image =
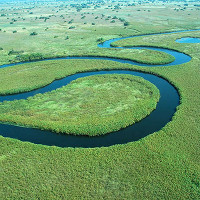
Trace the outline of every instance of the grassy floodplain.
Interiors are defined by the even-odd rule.
[[[148,115],[154,110],[159,99],[159,90],[154,85],[143,79],[129,75],[101,75],[82,78],[72,81],[69,85],[51,92],[30,97],[26,100],[13,101],[0,104],[1,115],[0,116],[0,120],[6,122],[12,122],[20,124],[61,133],[92,136],[105,134],[110,132],[115,131],[135,123]],[[87,62],[82,62],[82,65],[87,64]],[[68,63],[67,67],[72,67]]]
[[[111,197],[118,198],[150,198],[154,199],[154,197],[162,199],[166,197],[174,199],[198,199],[199,195],[199,157],[199,111],[199,95],[198,90],[200,81],[199,78],[199,45],[194,43],[190,49],[189,44],[183,44],[186,53],[193,57],[191,62],[178,66],[165,67],[145,68],[121,64],[114,64],[111,68],[116,69],[116,67],[142,70],[157,74],[166,78],[177,87],[181,96],[181,104],[171,122],[159,132],[149,136],[137,142],[114,146],[107,148],[83,149],[48,147],[22,142],[15,140],[1,137],[2,161],[3,176],[2,179],[4,182],[2,190],[5,197],[23,197],[21,198],[37,197],[49,199],[54,198],[90,198],[107,198]],[[168,38],[168,43],[174,43],[174,39]],[[12,179],[12,185],[8,188],[9,183]],[[95,188],[96,193],[94,194],[91,188]],[[183,49],[182,45],[180,45],[178,50]],[[18,191],[13,195],[12,190]],[[162,36],[158,36],[162,42]],[[43,184],[42,188],[37,186]],[[32,187],[38,188],[33,190]]]
[[[0,179],[1,184],[0,195],[2,199],[200,199],[200,131],[199,127],[200,121],[199,87],[200,83],[200,44],[185,44],[175,43],[175,39],[186,36],[199,37],[200,32],[195,32],[153,36],[147,36],[129,41],[129,45],[141,45],[160,46],[174,49],[189,54],[192,58],[191,62],[178,66],[145,68],[123,64],[105,63],[104,68],[114,69],[118,68],[125,69],[135,69],[156,74],[165,78],[175,85],[181,97],[181,103],[171,122],[166,125],[163,129],[136,142],[116,146],[89,149],[77,148],[66,148],[50,147],[23,142],[13,139],[0,137],[1,168]],[[56,55],[60,52],[62,48],[66,50],[66,55],[70,52],[83,54],[83,49],[90,54],[96,46],[96,40],[103,35],[105,40],[115,37],[119,34],[130,35],[145,33],[199,28],[199,11],[190,3],[186,10],[182,10],[183,4],[176,2],[170,5],[161,3],[157,5],[137,5],[133,8],[127,7],[126,12],[122,9],[118,12],[121,16],[130,20],[131,24],[126,29],[118,24],[114,27],[103,28],[98,25],[92,25],[80,30],[89,30],[93,36],[80,39],[80,32],[76,29],[71,29],[67,32],[75,31],[71,35],[71,44],[76,46],[60,45],[64,42],[57,37],[57,43],[44,43],[39,34],[37,39],[28,41],[24,35],[18,34],[19,40],[8,41],[8,34],[4,36],[7,40],[3,40],[1,35],[1,45],[5,50],[1,51],[1,63],[7,63],[16,57],[7,53],[12,49],[18,50],[18,42],[26,44],[26,53],[38,52],[42,49]],[[1,88],[1,94],[32,89],[25,73],[25,81],[15,79],[17,73],[12,73],[10,79],[13,83],[18,82],[16,87]],[[35,82],[35,88],[48,83],[41,80],[46,74],[40,77],[34,72],[34,65],[30,66]],[[56,72],[54,76],[49,78],[48,82],[62,75]],[[91,69],[104,65],[100,61],[94,65]],[[143,13],[148,13],[148,9],[152,10],[147,18]],[[19,66],[15,66],[12,70],[20,71]],[[42,25],[38,25],[36,30],[43,29]],[[29,83],[30,88],[24,86],[24,82]],[[9,24],[3,26],[13,30]],[[54,61],[48,70],[58,62]],[[1,69],[0,73],[4,73],[6,69]],[[28,30],[27,35],[34,30]],[[107,11],[116,13],[110,9]],[[28,22],[25,26],[31,26]],[[129,17],[127,13],[132,13]],[[55,27],[55,31],[60,30]],[[118,45],[128,45],[119,43]]]
[[[0,64],[11,62],[17,62],[32,54],[39,54],[43,57],[51,57],[75,55],[101,55],[122,56],[119,50],[114,50],[114,54],[113,50],[105,49],[101,49],[97,47],[97,43],[109,39],[123,36],[138,35],[148,33],[161,32],[186,29],[194,29],[200,27],[199,12],[198,7],[194,6],[196,3],[190,3],[187,7],[181,2],[175,2],[168,4],[163,4],[161,1],[156,4],[152,3],[147,3],[131,5],[127,3],[122,3],[119,9],[115,9],[119,2],[112,3],[108,2],[107,3],[91,4],[89,8],[85,8],[77,12],[77,8],[72,6],[67,2],[50,2],[44,3],[40,2],[22,3],[11,2],[6,4],[2,2],[0,13],[0,38],[1,42],[0,47],[4,49],[0,52]],[[138,61],[152,63],[168,62],[172,61],[165,54],[166,60],[160,58],[161,54],[154,52],[146,50],[134,50],[129,57]],[[129,22],[129,26],[124,26],[124,22]],[[38,35],[29,35],[34,32]],[[69,29],[72,26],[76,28]],[[115,23],[111,23],[114,19]],[[159,16],[162,12],[162,17]],[[148,59],[146,58],[148,54]]]

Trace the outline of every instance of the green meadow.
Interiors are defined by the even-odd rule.
[[[156,105],[159,99],[159,90],[153,85],[141,78],[133,77],[130,75],[102,75],[98,76],[93,76],[77,79],[66,86],[48,93],[36,95],[25,100],[6,102],[0,105],[1,114],[0,116],[0,120],[6,122],[12,122],[23,125],[54,131],[52,132],[71,134],[95,136],[115,131],[135,123],[140,120],[152,112],[152,110],[156,108]]]
[[[102,49],[97,47],[97,44],[103,41],[117,37],[169,31],[188,29],[195,29],[200,27],[199,12],[199,8],[193,2],[187,6],[182,3],[173,2],[169,4],[163,4],[159,2],[155,5],[152,3],[147,3],[132,5],[128,5],[128,3],[123,3],[118,7],[118,2],[114,3],[109,2],[105,3],[99,3],[97,6],[91,5],[79,11],[76,6],[70,6],[70,3],[56,2],[53,1],[44,3],[40,2],[30,4],[16,3],[12,2],[5,4],[1,4],[0,17],[0,48],[4,48],[0,53],[0,64],[11,62],[18,62],[28,57],[32,54],[39,54],[43,57],[52,57],[76,55],[105,55],[114,57],[129,54],[128,58],[143,62],[152,63],[165,63],[174,60],[168,55],[162,55],[163,53],[148,51],[150,50],[131,50],[130,52],[125,50]],[[124,25],[125,22],[129,22],[127,26]],[[76,27],[71,29],[69,27]],[[110,23],[114,20],[114,23]]]
[[[182,37],[200,37],[200,31],[164,35],[146,36],[119,41],[113,44],[117,46],[135,46],[139,45],[164,47],[186,53],[192,57],[191,61],[181,65],[162,67],[142,67],[108,61],[88,60],[59,60],[35,62],[0,69],[0,94],[4,95],[27,91],[42,87],[57,79],[79,72],[118,69],[136,70],[155,74],[166,79],[176,87],[180,96],[180,103],[171,121],[160,130],[138,141],[125,144],[98,148],[63,148],[52,146],[38,145],[0,136],[0,181],[1,185],[0,194],[1,199],[114,199],[200,199],[200,113],[199,94],[200,76],[200,44],[175,43],[175,40]],[[127,3],[107,2],[95,8],[96,4],[78,11],[72,6],[59,2],[18,3],[1,3],[0,18],[0,65],[29,59],[31,54],[37,54],[36,58],[75,55],[90,55],[109,56],[130,59],[150,63],[170,61],[168,55],[158,56],[147,50],[131,50],[99,49],[97,40],[101,37],[105,40],[121,36],[136,35],[188,29],[200,29],[199,7],[195,5],[199,2],[190,2],[187,7],[185,2],[170,2],[169,4],[161,2],[149,3],[137,3],[133,6],[128,6]],[[61,104],[65,107],[67,103],[60,97],[66,90],[74,97],[79,98],[79,102],[71,102],[70,106],[83,101],[84,105],[86,100],[83,95],[90,92],[94,105],[103,94],[108,101],[113,100],[112,96],[120,98],[131,107],[130,101],[136,97],[138,91],[143,91],[139,96],[145,109],[149,104],[149,91],[155,91],[154,105],[159,97],[157,89],[149,83],[140,78],[124,75],[104,75],[78,79],[67,86],[43,95],[39,94],[26,100],[0,103],[0,118],[11,116],[9,121],[14,123],[23,124],[23,120],[16,121],[15,115],[30,111],[27,106],[29,105],[34,113],[38,112],[44,116],[46,110],[51,111],[48,119],[53,119],[53,114],[60,108],[59,112],[63,111]],[[103,100],[99,106],[93,105],[96,116],[105,111],[105,103]],[[123,18],[128,25],[124,27],[124,22],[114,18],[115,14],[118,19]],[[114,108],[113,112],[119,106],[116,98]],[[98,87],[102,88],[101,94],[96,92]],[[109,86],[121,92],[110,91]],[[117,81],[112,81],[113,77],[117,77]],[[123,98],[123,92],[129,97]],[[38,35],[30,35],[34,31]],[[123,86],[129,81],[128,87]],[[56,16],[49,17],[52,13]],[[50,19],[41,18],[46,16]],[[122,80],[123,76],[127,77]]]

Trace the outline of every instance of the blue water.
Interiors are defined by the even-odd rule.
[[[150,74],[140,72],[124,70],[114,70],[110,71],[101,71],[81,73],[75,74],[56,81],[42,88],[29,92],[5,96],[0,96],[0,101],[8,100],[11,101],[15,99],[25,99],[36,94],[48,92],[56,89],[68,84],[73,80],[83,77],[100,74],[128,74],[142,77],[155,85],[159,89],[161,97],[157,105],[157,108],[148,116],[139,122],[119,131],[110,133],[103,136],[94,136],[96,137],[67,135],[56,134],[49,131],[43,131],[38,129],[22,127],[6,124],[0,124],[0,131],[2,136],[18,139],[18,140],[31,142],[36,144],[40,144],[52,146],[67,147],[96,147],[109,146],[117,144],[123,144],[129,142],[136,141],[146,136],[159,130],[167,124],[172,118],[176,110],[176,108],[179,104],[179,96],[175,88],[167,81],[157,76]],[[185,63],[190,61],[191,57],[183,53],[168,49],[151,47],[132,47],[137,48],[157,50],[168,53],[175,57],[175,61],[165,65],[155,65],[158,66],[171,66]],[[149,67],[151,67],[151,65],[142,64],[128,60],[98,57],[68,57],[64,58],[45,59],[48,60],[73,59],[91,59],[110,60],[114,62],[128,63],[134,65]],[[115,48],[109,45],[114,41],[119,40],[124,38],[111,39],[97,46],[104,48]],[[0,68],[3,68],[22,64],[21,62],[16,64],[2,65]],[[141,36],[132,36],[136,38]],[[186,31],[178,31],[182,33]],[[169,33],[163,33],[166,34],[171,34]],[[178,32],[171,32],[174,33]]]
[[[68,84],[73,80],[82,77],[94,75],[99,74],[128,74],[142,77],[154,84],[158,88],[160,92],[161,97],[157,105],[157,107],[149,116],[137,123],[122,130],[102,136],[90,137],[85,136],[63,135],[52,133],[48,131],[43,131],[38,129],[26,128],[15,126],[0,124],[0,128],[1,134],[5,137],[10,137],[18,139],[23,141],[27,141],[39,144],[51,145],[63,147],[95,147],[108,146],[116,144],[121,144],[137,140],[144,137],[149,134],[155,132],[159,130],[169,121],[170,121],[176,109],[176,107],[179,103],[179,97],[177,92],[175,88],[165,80],[154,75],[147,74],[138,72],[121,70],[117,70],[113,71],[105,71],[93,72],[81,73],[66,77],[64,79],[55,81],[49,85],[45,87],[31,92],[1,97],[0,101],[6,100],[23,99],[38,93],[42,93],[53,90]]]
[[[200,43],[200,38],[199,38],[186,37],[179,39],[177,39],[176,42],[181,43]]]

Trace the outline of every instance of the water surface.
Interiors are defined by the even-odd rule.
[[[199,38],[186,37],[179,39],[177,39],[176,42],[181,43],[200,43],[200,38]]]
[[[133,125],[119,131],[110,133],[103,136],[98,136],[92,137],[86,136],[64,135],[53,133],[49,131],[44,131],[37,129],[14,126],[15,125],[0,124],[0,130],[1,134],[5,137],[9,137],[18,139],[22,141],[27,141],[38,144],[42,144],[51,146],[68,147],[93,147],[110,146],[116,144],[121,144],[129,142],[138,140],[146,136],[151,133],[155,132],[161,129],[165,124],[171,120],[174,113],[179,102],[179,96],[175,88],[169,83],[165,80],[161,78],[154,75],[131,71],[121,70],[115,70],[111,71],[105,71],[91,72],[81,73],[69,76],[60,80],[57,80],[45,87],[34,91],[14,95],[4,96],[0,98],[1,101],[6,100],[25,99],[38,93],[44,93],[61,87],[70,83],[71,81],[81,77],[83,77],[100,74],[128,74],[142,77],[155,85],[159,89],[161,98],[160,99],[155,110],[148,116],[139,122]]]
[[[142,77],[155,85],[159,89],[161,97],[157,105],[157,107],[150,115],[138,122],[124,129],[101,136],[90,137],[88,136],[63,135],[37,129],[5,124],[0,124],[0,132],[2,136],[18,139],[18,140],[31,142],[36,144],[40,144],[52,146],[67,147],[96,147],[109,146],[117,144],[123,144],[129,142],[136,141],[163,128],[168,122],[170,122],[176,110],[176,108],[179,104],[179,96],[177,90],[167,81],[157,76],[150,74],[140,72],[124,70],[114,70],[110,71],[104,71],[80,73],[66,77],[60,80],[57,80],[46,86],[33,91],[12,95],[4,96],[0,96],[0,101],[8,100],[11,101],[17,99],[25,99],[30,96],[34,96],[35,94],[48,92],[56,89],[68,84],[73,80],[83,77],[99,74],[128,74]],[[163,48],[151,47],[111,47],[111,43],[115,41],[132,37],[125,37],[123,38],[117,38],[106,41],[98,46],[102,48],[111,48],[144,49],[148,49],[160,51],[167,53],[175,57],[175,61],[164,65],[148,65],[128,60],[103,57],[71,57],[48,59],[43,60],[77,59],[87,59],[110,60],[115,62],[128,63],[134,65],[146,67],[157,66],[165,67],[168,66],[179,65],[190,61],[191,57],[183,53]],[[24,63],[19,63],[15,64],[9,64],[0,66],[2,68],[23,64]],[[191,31],[197,31],[195,30],[187,30],[183,31],[171,32],[172,33]],[[169,33],[159,33],[157,34],[148,34],[148,35],[171,34]],[[134,37],[140,37],[146,35],[141,35],[139,36],[131,36]]]

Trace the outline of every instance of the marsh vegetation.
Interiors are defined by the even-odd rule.
[[[139,45],[156,46],[173,49],[186,53],[193,58],[190,62],[176,66],[146,68],[142,67],[105,61],[75,61],[71,60],[67,62],[63,60],[32,63],[0,69],[0,94],[7,94],[32,90],[44,86],[56,79],[78,72],[105,69],[124,69],[145,71],[165,78],[177,88],[181,97],[180,104],[172,120],[163,129],[136,142],[120,145],[115,145],[108,148],[65,148],[51,147],[24,142],[0,136],[0,152],[1,169],[0,178],[1,184],[0,195],[2,199],[116,199],[200,199],[200,149],[199,114],[200,106],[199,102],[200,96],[199,92],[200,78],[200,44],[175,43],[176,39],[183,37],[200,37],[200,31],[175,34],[148,36],[120,41],[113,44],[119,46],[135,46]],[[1,2],[0,17],[0,64],[2,64],[29,59],[28,55],[40,53],[43,58],[50,57],[73,55],[106,55],[144,61],[143,53],[148,51],[141,52],[130,50],[98,49],[97,45],[99,37],[105,40],[122,36],[136,35],[188,29],[200,29],[200,11],[198,1],[194,2],[171,1],[167,3],[161,2],[104,2],[85,4],[72,4],[65,2],[25,2]],[[50,98],[49,94],[36,96],[34,101],[34,97],[27,100],[11,102],[4,102],[1,106],[11,104],[15,107],[20,102],[26,107],[29,100],[38,105],[39,100],[43,101]],[[61,94],[68,87],[58,90]],[[86,81],[90,79],[80,79],[80,83]],[[7,111],[12,112],[11,107],[6,107]],[[37,111],[36,106],[28,104]],[[30,36],[34,31],[38,35]],[[69,29],[72,25],[77,28]],[[129,22],[125,27],[124,22]],[[128,52],[134,53],[128,56]],[[58,102],[55,107],[59,108]],[[18,107],[21,113],[22,108]],[[115,19],[115,23],[110,22]],[[48,109],[48,104],[44,107]],[[43,105],[39,105],[40,110]]]
[[[6,122],[13,122],[19,124],[53,131],[59,133],[83,135],[90,135],[88,136],[100,135],[121,129],[138,121],[150,114],[155,107],[159,99],[159,91],[153,84],[149,83],[143,79],[129,75],[100,75],[81,78],[73,81],[68,85],[64,87],[48,93],[35,95],[34,97],[30,97],[26,100],[22,100],[0,103],[1,116],[0,114],[0,120]]]

